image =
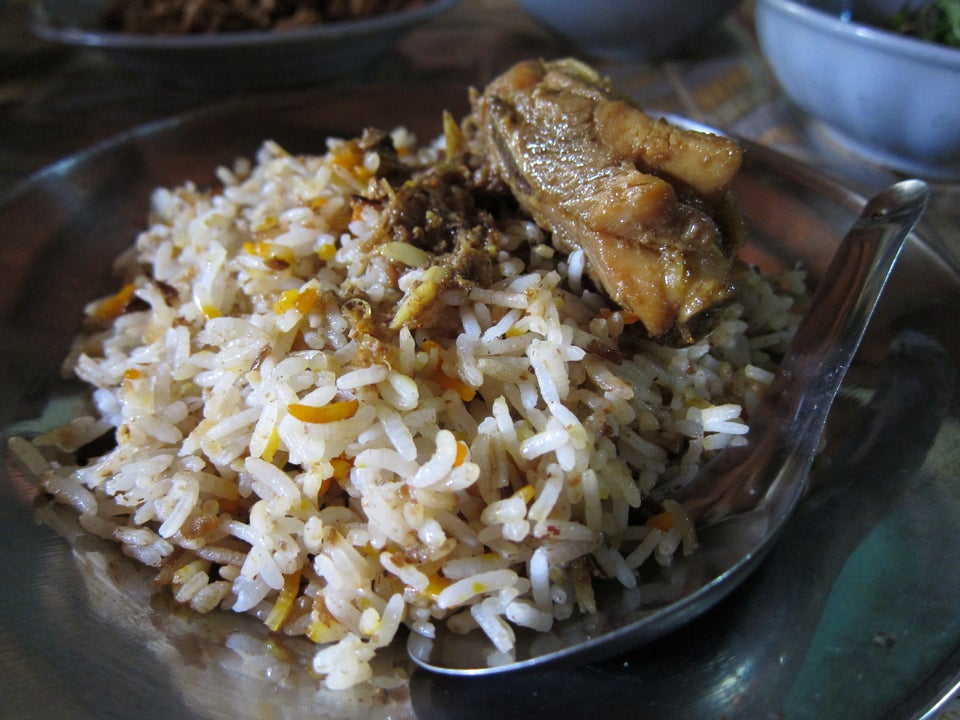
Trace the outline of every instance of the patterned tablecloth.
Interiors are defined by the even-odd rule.
[[[113,64],[94,52],[63,48],[35,39],[27,29],[27,0],[8,0],[0,6],[0,195],[32,172],[64,156],[140,124],[226,100],[234,95],[186,87],[172,87]],[[747,2],[682,56],[660,63],[599,63],[599,68],[648,108],[682,115],[773,147],[826,170],[865,195],[889,183],[895,175],[856,158],[830,140],[786,101],[759,53],[753,34],[752,2]],[[326,84],[335,85],[428,79],[481,85],[518,59],[533,56],[554,57],[569,51],[516,8],[511,0],[466,0],[453,11],[407,36],[396,49],[371,68]],[[934,232],[960,256],[960,184],[935,183],[928,221]],[[940,711],[941,720],[960,720],[960,701]]]

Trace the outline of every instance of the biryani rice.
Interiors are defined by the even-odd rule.
[[[158,583],[169,586],[176,601],[203,613],[219,608],[255,614],[277,633],[303,635],[320,644],[312,665],[332,689],[367,681],[376,650],[392,642],[401,624],[430,638],[440,622],[459,632],[485,631],[502,659],[510,656],[515,625],[548,632],[556,620],[593,610],[593,575],[636,586],[636,568],[696,550],[693,528],[667,494],[686,483],[713,452],[743,440],[749,418],[796,323],[791,305],[803,285],[796,275],[772,281],[748,270],[740,300],[726,308],[711,335],[686,348],[670,348],[633,337],[628,355],[618,349],[633,320],[589,287],[581,251],[564,258],[543,242],[544,232],[521,216],[498,219],[494,278],[488,286],[445,287],[431,282],[430,256],[413,246],[369,247],[368,238],[384,219],[376,203],[355,201],[377,191],[380,156],[350,141],[330,139],[325,155],[293,155],[267,141],[254,159],[217,171],[221,187],[209,192],[188,184],[154,192],[150,225],[119,263],[129,285],[87,309],[99,329],[82,336],[65,367],[93,387],[94,414],[33,441],[54,461],[43,473],[43,488],[75,508],[85,529],[120,543],[125,553],[157,570]],[[418,293],[456,321],[451,330],[396,329],[389,341],[365,331],[372,310],[399,306]],[[391,138],[405,162],[426,162],[443,155],[442,140],[421,148],[406,130],[396,129]],[[114,427],[117,447],[79,467],[52,452],[71,452]],[[650,496],[662,504],[659,515],[637,512]]]

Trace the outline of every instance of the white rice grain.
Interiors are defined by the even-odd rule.
[[[512,651],[515,640],[515,635],[512,628],[506,623],[501,614],[496,612],[489,601],[484,601],[470,607],[470,613],[487,636],[492,642],[499,652],[508,654]]]
[[[494,592],[502,588],[514,585],[518,579],[516,572],[509,569],[501,569],[481,573],[461,579],[444,588],[438,595],[436,601],[438,607],[446,609],[465,605],[474,597]]]
[[[457,455],[457,441],[453,433],[446,429],[438,430],[435,440],[436,448],[432,457],[418,469],[408,482],[412,487],[426,487],[440,481],[452,470]]]
[[[199,498],[199,484],[191,474],[181,473],[174,477],[171,493],[175,500],[174,508],[159,527],[158,534],[164,538],[169,538],[179,530],[196,506]]]

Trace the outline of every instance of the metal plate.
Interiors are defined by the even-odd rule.
[[[109,545],[80,533],[70,515],[39,499],[4,447],[0,499],[0,708],[15,718],[290,718],[302,716],[340,718],[580,718],[587,714],[615,718],[919,718],[956,687],[960,666],[960,575],[952,567],[960,551],[960,407],[956,366],[960,358],[960,263],[950,250],[927,242],[922,231],[909,242],[829,424],[827,447],[814,473],[814,488],[759,571],[715,609],[679,631],[603,664],[481,679],[431,676],[410,668],[411,681],[398,687],[335,693],[323,691],[300,663],[311,651],[304,643],[271,642],[260,623],[220,612],[201,617],[177,609],[151,589],[150,580]],[[0,207],[2,360],[0,418],[5,437],[41,429],[69,415],[80,388],[59,379],[59,364],[78,325],[84,303],[114,288],[110,261],[144,224],[151,188],[189,180],[211,183],[215,166],[252,154],[263,139],[273,138],[294,152],[320,152],[327,135],[353,136],[367,126],[406,125],[427,139],[440,132],[440,110],[466,111],[466,93],[460,88],[371,87],[332,94],[305,92],[239,102],[138,130],[47,169],[7,196]],[[801,261],[815,280],[863,200],[804,166],[747,143],[746,163],[734,190],[752,229],[749,260],[772,268]],[[383,662],[408,665],[400,644]]]

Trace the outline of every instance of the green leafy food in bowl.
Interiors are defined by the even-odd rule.
[[[960,0],[934,0],[923,5],[920,9],[912,11],[905,9],[895,15],[891,22],[892,29],[905,34],[925,40],[939,43],[954,47],[960,47]]]

